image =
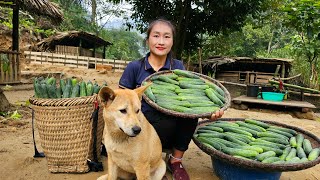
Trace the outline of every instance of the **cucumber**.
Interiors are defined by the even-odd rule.
[[[293,135],[290,133],[276,129],[272,128],[268,128],[267,131],[274,132],[285,136],[289,138],[291,138]]]
[[[223,134],[227,134],[232,136],[244,142],[249,143],[253,141],[254,140],[253,137],[248,136],[241,134],[239,134],[231,132],[226,132]]]
[[[34,85],[35,97],[38,98],[42,98],[41,89],[41,84],[36,80],[34,81]]]
[[[175,91],[176,88],[173,86],[160,85],[156,84],[152,84],[150,87],[151,89],[155,89],[162,90],[160,89],[166,90]]]
[[[78,82],[76,78],[72,78],[71,81],[72,87],[75,87]]]
[[[253,150],[259,152],[257,153],[262,153],[263,151],[263,149],[259,147],[255,146],[256,147],[252,146],[244,146],[240,147],[236,147],[240,149]]]
[[[296,135],[297,144],[297,148],[300,147],[302,147],[303,139],[304,141],[304,136],[300,133]]]
[[[288,145],[289,143],[289,141],[284,139],[275,138],[269,137],[261,137],[258,139],[266,140],[267,141],[276,143],[281,144]]]
[[[316,160],[319,156],[320,152],[320,148],[316,148],[312,149],[313,150],[309,153],[308,157],[308,160],[311,161]]]
[[[221,143],[226,146],[232,148],[234,148],[241,147],[239,148],[244,147],[236,143],[231,142],[227,140],[220,138],[211,138],[211,140]]]
[[[304,163],[309,161],[308,158],[301,158],[300,161],[300,163]]]
[[[47,79],[46,84],[48,85],[52,85],[56,83],[56,79],[53,77],[51,77]]]
[[[205,97],[205,93],[204,90],[194,89],[180,89],[176,88],[175,91],[177,94],[183,93],[190,94],[195,94],[204,95]]]
[[[72,98],[79,97],[80,95],[80,85],[79,84],[75,84],[72,90],[70,98],[71,97]]]
[[[224,131],[237,133],[246,135],[252,137],[252,134],[244,130],[240,129],[238,128],[240,127],[230,127],[232,126],[228,127],[225,126],[220,128],[223,128]],[[217,124],[219,124],[218,122]]]
[[[183,77],[179,76],[181,77],[178,76],[177,80],[180,82],[181,81],[185,81],[189,82],[193,83],[192,82],[204,83],[206,82],[202,79],[197,79],[193,78]]]
[[[195,89],[204,90],[209,88],[209,86],[207,85],[195,85],[187,83],[179,83],[179,85],[181,88],[188,89]]]
[[[156,95],[156,94],[161,95],[173,96],[177,96],[177,95],[174,91],[170,91],[166,90],[168,91],[164,90],[156,89],[151,89],[153,94]]]
[[[206,129],[214,131],[221,133],[223,132],[223,129],[219,127],[209,126],[211,125],[205,125],[207,126],[202,126],[198,128],[198,130],[202,129]]]
[[[299,157],[294,157],[286,161],[286,163],[291,163],[289,164],[294,163],[300,163],[301,161]]]
[[[267,130],[262,127],[252,124],[243,122],[244,121],[237,121],[234,123],[236,123],[241,126],[254,130],[260,132],[264,132]]]
[[[262,153],[257,155],[256,158],[257,160],[262,161],[267,158],[271,157],[275,157],[276,155],[277,154],[273,151],[266,151],[268,152],[264,152]]]
[[[235,155],[232,156],[234,157],[246,160],[251,160],[252,162],[252,159],[241,156]]]
[[[253,124],[264,128],[266,129],[270,127],[270,125],[266,123],[256,120],[250,119],[245,119],[244,121],[247,123]]]
[[[279,147],[278,144],[273,144],[262,142],[258,142],[254,141],[249,143],[251,145],[256,145],[261,146],[259,145],[264,146],[265,146],[277,149],[285,149],[283,147]]]
[[[93,94],[93,85],[91,81],[89,80],[86,85],[86,95],[88,96],[92,96]]]
[[[204,137],[197,137],[197,138],[200,142],[209,144],[210,145],[217,150],[222,151],[222,149],[224,145],[219,143],[220,142],[216,142],[208,138]]]
[[[280,157],[281,160],[285,160],[289,153],[290,153],[291,149],[291,147],[288,147],[284,149],[283,153]]]
[[[239,128],[250,133],[255,137],[259,137],[257,136],[258,132],[258,131],[253,130],[249,128],[242,126],[239,127]]]
[[[197,81],[185,80],[178,80],[179,84],[182,84],[186,83],[194,85],[205,85],[205,82],[201,81]]]
[[[93,85],[93,92],[94,94],[98,94],[101,87],[96,83]]]
[[[168,83],[163,81],[157,80],[152,81],[153,84],[163,85],[167,86],[171,86],[175,87],[176,90],[181,88],[180,87],[180,86],[173,84]]]
[[[223,147],[222,151],[223,149],[223,153],[224,152],[227,154],[235,156],[234,155],[250,158],[251,157],[255,157],[259,154],[258,152],[253,150],[249,150],[234,148],[227,147]]]
[[[269,151],[274,151],[278,156],[282,155],[283,151],[281,149],[269,147],[270,146],[260,145],[252,145],[250,146],[258,147],[262,148],[264,152]]]
[[[215,138],[223,138],[226,136],[224,134],[220,133],[199,133],[198,136],[199,137]]]
[[[287,137],[277,133],[271,132],[258,132],[257,135],[259,137],[271,137],[276,138],[283,139],[287,140],[289,138]]]
[[[86,84],[83,80],[80,84],[80,97],[83,97],[87,96],[86,88]]]
[[[179,85],[179,82],[168,77],[164,75],[157,75],[159,76],[155,76],[150,79],[153,80],[159,80],[170,84]]]
[[[65,88],[66,84],[65,80],[64,79],[60,79],[59,84],[60,82],[61,91],[63,92]]]
[[[170,103],[162,102],[157,102],[158,105],[163,108],[178,112],[184,112],[189,111],[192,109],[183,106],[175,105]]]
[[[56,88],[56,96],[57,98],[61,98],[62,96],[62,90],[60,86]]]
[[[198,134],[203,133],[216,133],[216,132],[211,130],[205,129],[199,129],[195,132]],[[218,133],[218,132],[217,131],[217,133]]]
[[[211,82],[206,82],[206,86],[207,85],[211,88],[217,92],[218,92],[223,98],[225,94],[223,90],[217,85]]]
[[[152,91],[150,87],[149,87],[144,91],[146,92],[144,92],[146,96],[154,102],[156,101],[156,98]]]
[[[52,84],[47,84],[47,89],[48,95],[50,99],[56,99],[57,98],[56,93],[56,86]]]
[[[171,79],[172,79],[176,80],[179,76],[173,73],[171,74],[167,74],[163,76],[165,76]]]
[[[213,106],[211,107],[193,107],[189,108],[182,112],[185,112],[183,113],[198,114],[209,113],[214,112],[220,109],[219,107]]]
[[[62,97],[65,98],[70,98],[72,89],[72,85],[68,83],[67,84],[63,92],[63,93]]]
[[[223,102],[217,97],[213,91],[215,91],[213,89],[209,88],[207,89],[205,89],[206,96],[207,95],[210,99],[210,100],[216,104],[220,105],[221,107],[223,104]]]
[[[236,138],[230,135],[226,134],[224,134],[224,138],[234,143],[236,143],[242,146],[248,146],[248,144],[244,142],[243,142],[240,140],[239,140]]]
[[[219,120],[214,123],[217,123],[224,124],[236,127],[239,127],[239,125],[235,123],[226,121],[221,121]]]
[[[298,147],[296,148],[297,150],[297,154],[300,159],[302,158],[306,158],[307,157],[302,147]]]
[[[274,163],[281,160],[279,157],[269,157],[265,159],[261,162],[264,163]]]
[[[295,157],[296,157],[297,150],[295,148],[291,148],[290,152],[289,153],[286,157],[285,160],[287,161]]]
[[[280,149],[284,149],[288,146],[282,144],[270,142],[259,138],[254,141],[252,142],[259,142],[260,143],[269,144],[276,147]]]
[[[289,142],[292,148],[293,147],[297,147],[297,144],[296,137],[291,137],[289,141]]]
[[[43,82],[40,86],[40,92],[42,96],[42,98],[49,98],[47,87],[48,86],[44,83]]]
[[[297,132],[295,130],[287,128],[276,126],[270,126],[271,128],[278,129],[282,131],[284,131],[290,133],[295,136],[296,134],[297,136]]]
[[[311,144],[310,140],[306,139],[303,140],[303,146],[302,144],[305,153],[308,155],[312,150],[313,149]]]
[[[173,70],[173,71],[176,75],[195,79],[200,79],[200,77],[193,73],[189,71],[177,69]]]

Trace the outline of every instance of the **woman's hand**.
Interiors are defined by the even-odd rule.
[[[219,118],[221,118],[224,113],[224,111],[222,110],[218,110],[220,111],[216,111],[216,113],[213,113],[210,119],[210,120],[214,121],[218,119]]]

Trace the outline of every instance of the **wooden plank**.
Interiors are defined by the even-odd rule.
[[[233,99],[232,101],[233,101],[238,104],[241,103],[253,103],[269,105],[283,106],[290,107],[307,108],[315,108],[317,107],[308,102],[304,101],[285,100],[281,101],[269,101],[254,97],[249,97],[245,95],[243,95]]]

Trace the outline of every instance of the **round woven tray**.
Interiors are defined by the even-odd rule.
[[[84,97],[74,98],[50,99],[43,99],[31,97],[29,100],[35,116],[35,123],[39,133],[42,148],[46,157],[49,171],[55,173],[61,172],[74,173],[84,173],[89,171],[89,167],[87,163],[88,159],[93,160],[93,132],[92,125],[93,121],[91,117],[94,110],[94,102],[96,99],[96,95]],[[102,108],[99,109],[96,147],[97,157],[99,158],[104,125]]]
[[[274,164],[262,163],[257,161],[251,160],[247,160],[234,157],[224,153],[218,150],[215,150],[204,145],[199,141],[195,138],[192,139],[198,147],[203,151],[209,155],[214,159],[218,159],[226,163],[238,166],[244,168],[249,169],[260,170],[268,172],[275,172],[294,171],[306,169],[314,166],[320,163],[320,157],[313,161],[303,163],[287,164]],[[309,139],[311,143],[313,148],[320,147],[320,139],[316,136],[311,133],[299,128],[276,122],[259,120],[260,121],[275,125],[277,126],[289,128],[295,130],[299,133],[303,134],[305,138]],[[218,120],[225,121],[244,121],[244,118],[234,118],[230,119],[226,118],[222,118]],[[213,121],[205,120],[207,121],[202,121],[198,123],[198,128],[212,122]]]
[[[216,112],[211,112],[200,114],[194,114],[184,113],[178,112],[160,107],[159,105],[154,102],[144,94],[143,93],[143,97],[148,104],[157,110],[166,114],[178,117],[189,118],[195,119],[196,118],[210,118],[213,113],[215,113]],[[210,82],[215,84],[223,90],[225,94],[224,96],[225,100],[225,103],[221,109],[222,110],[224,111],[230,107],[231,102],[231,98],[230,94],[226,88],[218,81],[214,79],[199,73],[193,72],[191,73],[195,74],[205,81]],[[164,71],[160,71],[149,76],[142,82],[142,84],[145,82],[151,82],[151,78],[158,75],[171,74],[174,72],[170,70],[166,70]]]

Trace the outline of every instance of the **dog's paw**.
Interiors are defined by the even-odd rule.
[[[102,176],[101,175],[98,179],[97,177],[97,180],[107,180],[108,175],[107,174]]]

